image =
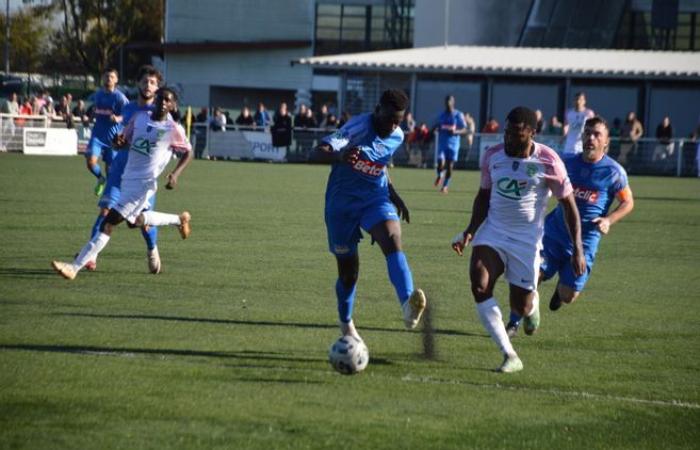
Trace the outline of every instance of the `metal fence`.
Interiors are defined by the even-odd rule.
[[[635,142],[625,141],[615,137],[610,144],[609,155],[623,165],[630,174],[638,175],[687,176],[700,176],[700,142],[689,139],[674,139],[666,143],[650,138],[642,138]],[[62,120],[51,120],[44,116],[31,116],[0,114],[0,151],[22,152],[23,148],[23,129],[30,127],[44,128],[48,127],[63,128],[69,126]],[[416,143],[408,138],[395,154],[392,161],[394,165],[424,168],[433,168],[435,164],[436,140],[434,136],[429,140]],[[286,150],[285,162],[306,162],[309,154],[322,138],[332,133],[334,129],[315,129],[293,128],[291,145]],[[502,141],[502,135],[476,133],[470,141],[465,137],[461,138],[462,145],[456,165],[456,169],[478,169],[481,155],[485,149]],[[217,141],[217,136],[212,136],[216,131],[206,124],[194,123],[191,130],[191,139],[197,158],[209,158],[209,143]],[[84,127],[80,122],[74,122],[73,127],[78,135],[78,151],[83,153],[90,137],[90,127]],[[563,145],[563,138],[559,136],[543,136],[536,137],[537,141],[560,151]],[[243,127],[229,124],[225,131],[254,131],[270,134],[269,128]],[[231,145],[237,145],[234,140]]]

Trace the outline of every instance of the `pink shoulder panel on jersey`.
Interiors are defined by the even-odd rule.
[[[562,160],[556,152],[547,146],[537,143],[536,148],[537,158],[543,163],[545,170],[545,181],[554,196],[559,199],[563,198],[571,194],[573,190],[568,174]]]
[[[485,189],[491,189],[492,185],[492,180],[490,170],[490,162],[494,154],[495,154],[503,150],[504,144],[502,143],[495,146],[489,148],[485,153],[481,162],[481,175],[480,188]]]
[[[185,153],[191,151],[191,145],[188,140],[185,133],[184,128],[178,123],[171,119],[170,121],[173,128],[172,140],[170,146],[174,152],[179,153]]]

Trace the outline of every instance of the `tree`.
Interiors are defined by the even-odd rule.
[[[46,22],[42,16],[34,14],[34,10],[19,10],[10,16],[10,67],[12,72],[39,72],[45,59],[48,48],[47,40],[48,36]],[[0,50],[5,48],[5,36],[6,18],[4,14],[0,16],[0,30],[3,30],[0,37]]]
[[[90,73],[98,77],[108,68],[118,65],[120,51],[134,39],[145,39],[160,42],[163,7],[161,1],[127,0],[44,0],[45,5],[37,8],[60,13],[62,25],[60,30],[54,33],[52,50],[50,59],[53,71],[80,73]]]

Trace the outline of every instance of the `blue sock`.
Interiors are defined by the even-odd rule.
[[[93,165],[90,167],[90,171],[95,177],[99,179],[102,178],[102,173],[100,163]]]
[[[149,226],[147,231],[141,228],[142,237],[143,236],[147,246],[148,250],[153,250],[157,245],[158,227],[154,226]]]
[[[405,255],[402,251],[398,251],[387,256],[386,258],[389,277],[396,291],[397,296],[402,305],[408,300],[414,289],[411,271]]]
[[[437,178],[439,178],[441,176],[442,170],[441,171],[439,167],[440,166],[436,167]]]
[[[99,235],[101,226],[105,219],[105,218],[106,217],[101,214],[99,214],[92,228],[91,233],[91,239],[97,237],[95,236]]]
[[[345,287],[339,278],[336,283],[336,289],[338,312],[340,321],[346,323],[350,322],[352,319],[352,315],[355,297],[356,288],[357,284],[356,283],[350,288]]]
[[[515,312],[513,311],[510,312],[510,317],[509,321],[513,323],[519,323],[522,318],[522,317]]]
[[[447,188],[449,184],[451,177],[446,175],[446,176],[443,182],[443,188]]]

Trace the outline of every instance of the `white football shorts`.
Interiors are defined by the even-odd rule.
[[[121,195],[114,208],[118,212],[130,223],[134,224],[140,213],[149,207],[149,198],[154,195],[157,189],[157,183],[153,180],[122,180]]]

